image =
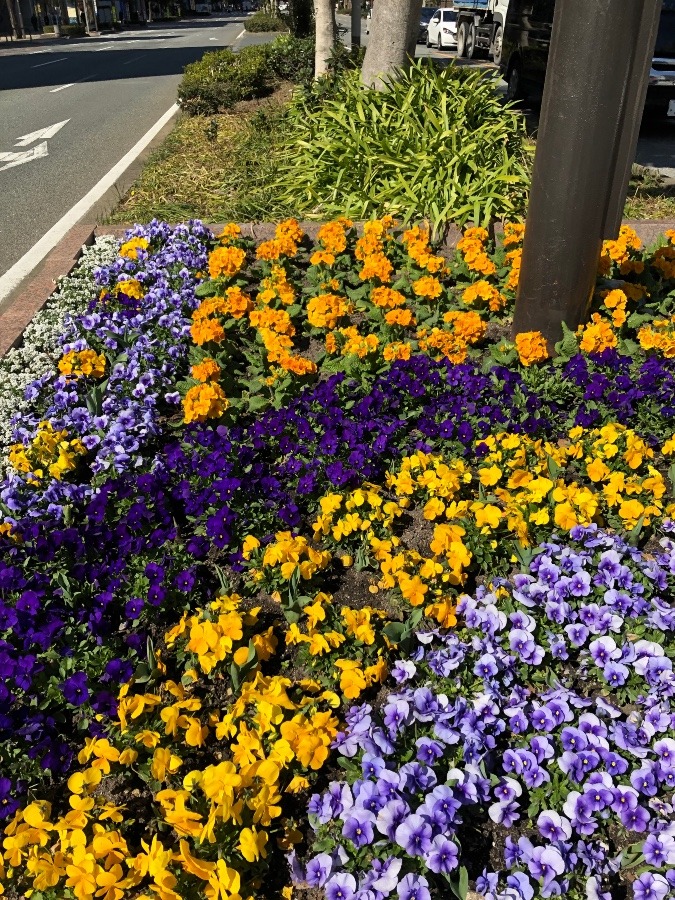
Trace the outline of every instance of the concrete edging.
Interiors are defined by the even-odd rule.
[[[48,301],[54,293],[57,280],[71,272],[82,254],[82,247],[93,243],[98,236],[109,235],[121,238],[132,225],[99,226],[95,228],[82,224],[74,227],[45,259],[38,271],[18,290],[16,298],[0,313],[0,357],[4,356],[10,348],[20,345],[24,330],[36,314]],[[657,220],[625,220],[624,224],[632,226],[646,247],[652,244],[666,231],[675,228],[675,219]],[[273,238],[276,225],[269,223],[240,223],[243,235],[259,242]],[[441,250],[447,255],[452,253],[461,235],[461,230],[451,225]],[[315,238],[322,222],[304,221],[299,224],[311,239]],[[216,234],[223,228],[223,223],[206,225]],[[496,226],[496,232],[501,231],[501,226]]]

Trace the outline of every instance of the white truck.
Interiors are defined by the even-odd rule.
[[[498,66],[501,61],[504,30],[509,0],[454,0],[454,8],[457,12],[457,57],[472,58],[480,54],[490,56]]]

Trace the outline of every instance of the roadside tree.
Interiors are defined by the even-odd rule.
[[[422,0],[378,0],[373,5],[371,33],[362,68],[361,78],[364,84],[380,90],[396,70],[407,69],[414,58]]]
[[[329,62],[336,40],[337,30],[334,0],[314,0],[315,24],[315,77],[318,78],[328,71]]]

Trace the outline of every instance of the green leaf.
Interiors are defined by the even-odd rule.
[[[563,337],[555,346],[555,364],[558,365],[565,363],[579,352],[579,345],[575,333],[569,329],[563,321],[562,325]]]
[[[216,283],[211,281],[204,281],[195,288],[195,296],[200,298],[205,297],[216,296],[218,293],[218,287]]]

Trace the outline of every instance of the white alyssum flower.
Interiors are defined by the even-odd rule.
[[[110,265],[116,259],[119,249],[119,241],[111,236],[102,236],[91,246],[83,248],[83,255],[73,272],[59,280],[55,291],[47,303],[35,316],[24,332],[22,345],[10,351],[0,359],[0,478],[4,476],[7,469],[7,454],[12,434],[12,419],[29,405],[24,396],[26,387],[36,379],[53,370],[61,354],[59,345],[68,317],[84,314],[91,300],[96,299],[98,289],[95,283],[94,272],[98,267]]]

